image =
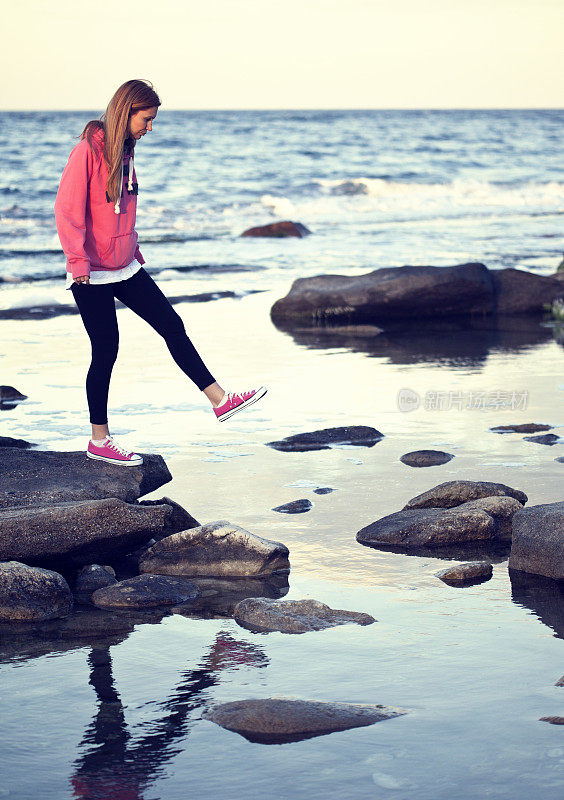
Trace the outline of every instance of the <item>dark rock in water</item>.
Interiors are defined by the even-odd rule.
[[[484,511],[478,509],[468,510],[441,508],[415,508],[400,511],[384,517],[361,529],[356,535],[356,539],[360,543],[382,548],[388,545],[400,546],[406,549],[417,547],[438,547],[442,545],[492,539],[495,532],[495,523],[491,516]]]
[[[284,451],[303,451],[329,449],[331,445],[346,444],[350,445],[371,447],[382,439],[384,435],[374,428],[367,426],[347,426],[323,429],[305,433],[295,434],[278,441],[268,442],[267,445],[277,450]]]
[[[552,724],[559,725],[564,725],[564,717],[560,716],[549,716],[540,718],[539,717],[539,721],[546,721]]]
[[[55,572],[30,566],[14,561],[0,562],[0,622],[27,622],[48,620],[69,615],[73,605],[73,598],[69,586],[63,577]]]
[[[348,729],[370,725],[377,722],[406,714],[407,710],[379,705],[367,705],[331,702],[309,701],[280,698],[268,698],[266,699],[250,699],[219,704],[203,712],[202,718],[213,722],[228,730],[238,733],[251,742],[273,744],[297,741]]]
[[[539,505],[521,509],[512,518],[512,545],[508,565],[510,569],[533,573],[557,580],[564,580],[564,501]]]
[[[4,448],[0,462],[0,508],[15,506],[29,506],[107,498],[117,498],[131,503],[140,497],[155,490],[173,479],[161,455],[143,454],[143,464],[138,467],[123,467],[87,458],[83,452],[61,452]]]
[[[550,430],[553,426],[547,424],[531,423],[525,423],[523,424],[519,424],[501,425],[490,428],[491,431],[501,433],[513,432],[522,433],[532,433]]]
[[[266,579],[250,579],[240,578],[226,579],[190,577],[191,582],[199,589],[199,595],[197,599],[186,604],[181,604],[172,608],[172,612],[191,617],[206,618],[232,618],[236,605],[241,601],[251,597],[262,597],[278,599],[286,595],[289,590],[288,573],[280,573],[270,576]]]
[[[524,436],[522,440],[549,446],[552,446],[558,442],[560,438],[558,435],[552,434],[543,434],[545,435],[531,436]]]
[[[356,623],[362,625],[369,625],[376,621],[370,614],[333,609],[319,601],[306,599],[290,601],[283,601],[260,598],[247,598],[238,603],[234,610],[234,618],[238,624],[250,630],[263,632],[278,631],[285,633],[299,634],[311,631],[315,631],[350,623]]]
[[[11,447],[16,448],[27,449],[33,446],[33,443],[28,442],[22,439],[12,438],[13,437],[0,436],[0,447]]]
[[[478,263],[467,263],[449,267],[411,266],[379,269],[361,276],[323,275],[295,280],[287,296],[276,301],[270,312],[274,324],[306,324],[322,325],[326,323],[349,324],[367,323],[386,326],[395,320],[417,320],[495,315],[530,314],[543,314],[545,304],[562,294],[562,284],[558,279],[544,277],[518,270],[488,270],[485,265]]]
[[[323,495],[331,493],[335,490],[334,489],[330,487],[320,487],[313,490],[314,493],[319,495]]]
[[[90,603],[93,592],[101,588],[117,583],[115,573],[110,573],[105,567],[95,564],[90,564],[79,571],[74,588],[74,596],[76,601],[83,604]]]
[[[283,544],[255,536],[244,529],[227,521],[217,521],[169,536],[159,541],[149,549],[139,565],[140,572],[173,575],[212,577],[265,577],[275,572],[289,570],[289,550]]]
[[[274,508],[272,510],[280,513],[293,514],[304,513],[310,510],[314,506],[309,499],[300,499],[298,500],[292,501]]]
[[[490,579],[493,573],[493,569],[491,564],[484,561],[478,562],[470,562],[451,567],[436,573],[436,577],[440,578],[444,582],[450,585],[457,586],[468,585],[484,581]]]
[[[14,403],[22,401],[28,398],[27,396],[21,393],[12,386],[0,385],[0,403]]]
[[[95,606],[106,609],[139,609],[166,606],[170,606],[196,598],[199,590],[189,581],[182,578],[158,575],[140,575],[99,589],[92,594],[92,601]]]
[[[412,467],[426,467],[445,464],[455,457],[447,452],[432,450],[420,450],[409,452],[400,457],[400,461],[405,464]]]
[[[558,686],[564,686],[564,676],[563,676],[553,685]]]
[[[368,323],[382,326],[390,320],[404,319],[461,316],[469,317],[473,314],[490,314],[494,311],[491,275],[487,267],[478,263],[469,263],[450,267],[412,266],[379,269],[360,276],[325,275],[296,279],[287,296],[275,302],[271,310],[271,317],[275,325],[284,321],[320,325],[326,323],[351,324]]]
[[[522,491],[514,489],[503,484],[484,481],[455,480],[443,483],[413,498],[405,505],[403,509],[422,508],[449,508],[457,506],[468,501],[490,496],[510,496],[518,500],[521,504],[525,504],[528,498]]]
[[[557,462],[564,463],[564,456],[563,456],[553,459]]]
[[[200,526],[200,523],[179,504],[167,497],[156,500],[139,500],[138,504],[144,506],[161,505],[166,504],[171,510],[165,521],[161,534],[157,538],[163,538],[174,533]]]
[[[258,226],[248,229],[240,235],[244,237],[268,237],[272,238],[295,237],[302,238],[312,232],[302,224],[289,221],[282,221],[280,222],[272,223],[262,226]]]
[[[46,506],[22,506],[0,510],[0,560],[23,560],[27,563],[40,564],[75,564],[82,565],[122,555],[150,539],[154,531],[159,534],[169,511],[169,506],[143,507],[112,498],[107,499],[55,504]]]
[[[551,304],[553,300],[562,295],[562,283],[552,276],[542,276],[523,270],[509,268],[501,270],[491,270],[491,274],[497,314],[501,315],[524,314],[543,314],[545,304]]]

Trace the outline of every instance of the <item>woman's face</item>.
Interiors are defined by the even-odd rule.
[[[156,117],[158,109],[156,106],[148,109],[143,109],[135,112],[130,116],[128,131],[129,136],[138,141],[147,132],[152,130],[152,122]]]

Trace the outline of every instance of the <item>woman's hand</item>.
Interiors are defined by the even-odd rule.
[[[75,283],[80,284],[80,283],[84,283],[88,284],[89,282],[89,276],[81,276],[74,279]]]

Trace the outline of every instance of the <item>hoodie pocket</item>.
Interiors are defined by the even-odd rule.
[[[131,232],[115,236],[110,239],[110,243],[108,247],[101,256],[102,266],[118,268],[126,266],[133,261],[137,243],[137,232]]]

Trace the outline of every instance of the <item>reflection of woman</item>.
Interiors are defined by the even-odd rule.
[[[81,141],[72,151],[62,176],[55,205],[55,215],[60,241],[67,260],[67,286],[72,292],[91,342],[92,358],[86,381],[86,388],[92,433],[86,454],[91,458],[128,466],[142,464],[142,457],[121,448],[109,434],[107,407],[110,379],[118,348],[118,331],[115,304],[117,298],[152,326],[164,339],[174,360],[210,401],[218,420],[222,421],[260,399],[267,391],[263,388],[227,394],[214,379],[186,334],[182,320],[143,267],[144,261],[138,246],[135,225],[138,186],[133,163],[135,145],[151,128],[161,102],[150,82],[130,79],[115,92],[101,120],[90,121],[82,132]]]
[[[152,724],[139,727],[140,736],[134,738],[127,725],[123,707],[113,679],[111,658],[109,648],[92,649],[89,657],[90,675],[89,682],[94,688],[98,702],[97,714],[85,733],[81,745],[81,756],[77,759],[71,781],[75,800],[141,800],[149,784],[156,779],[166,763],[178,753],[179,742],[185,737],[189,728],[191,713],[205,705],[211,688],[219,683],[219,675],[222,669],[236,669],[239,665],[265,667],[268,661],[261,649],[255,645],[236,640],[227,633],[219,631],[200,666],[183,674],[181,682],[165,700],[155,703],[158,717]]]

